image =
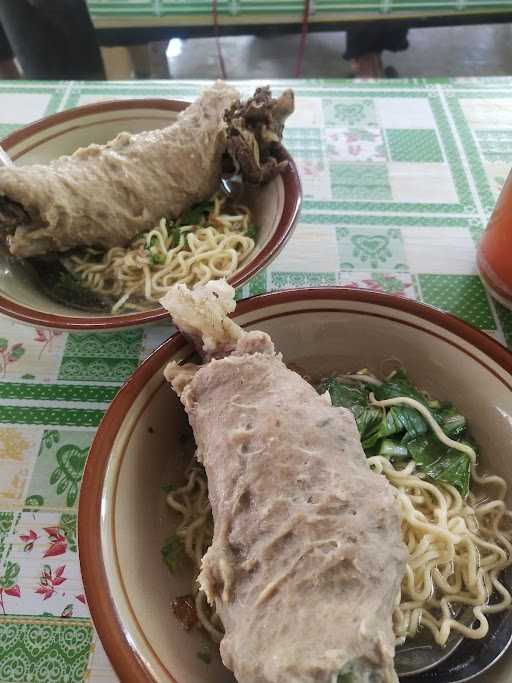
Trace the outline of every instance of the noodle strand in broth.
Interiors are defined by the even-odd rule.
[[[454,486],[440,482],[432,483],[416,466],[414,461],[394,464],[382,455],[369,457],[367,461],[374,472],[384,475],[393,486],[400,506],[402,537],[408,551],[408,560],[399,598],[394,614],[394,628],[398,645],[415,636],[424,627],[430,631],[436,643],[445,646],[452,631],[458,631],[464,638],[481,639],[489,632],[486,614],[500,612],[512,606],[512,597],[499,578],[500,572],[512,565],[512,513],[503,502],[508,488],[505,480],[496,475],[482,476],[476,472],[476,453],[471,446],[452,440],[441,430],[428,409],[419,402],[406,396],[377,402],[371,395],[371,404],[381,407],[404,404],[420,411],[438,437],[445,445],[463,452],[470,458],[472,482],[478,487],[478,494],[471,490],[465,500]],[[186,553],[199,574],[202,557],[211,543],[213,531],[213,523],[208,497],[206,475],[201,466],[194,462],[187,468],[185,485],[167,495],[167,502],[181,517],[176,533],[183,543]],[[195,598],[198,617],[201,623],[218,643],[222,637],[222,624],[195,583]],[[471,610],[473,619],[464,614],[465,608]],[[493,498],[487,491],[490,487],[495,493]],[[378,383],[377,378],[367,382]]]
[[[104,253],[88,248],[82,256],[74,255],[67,259],[68,266],[73,273],[80,277],[83,286],[104,297],[115,300],[111,312],[117,313],[123,310],[144,310],[148,303],[156,304],[173,284],[180,282],[190,287],[203,284],[212,279],[229,278],[238,268],[241,262],[254,250],[255,242],[249,233],[251,228],[251,212],[246,206],[236,206],[228,210],[225,197],[217,195],[213,199],[213,206],[207,217],[197,225],[169,225],[165,218],[161,219],[159,225],[135,239],[128,247],[114,247]]]

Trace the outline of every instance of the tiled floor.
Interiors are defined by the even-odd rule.
[[[405,77],[426,76],[479,76],[512,74],[512,25],[496,25],[418,29],[411,30],[409,36],[410,48],[405,52],[393,54],[384,52],[385,63],[396,67],[400,75]],[[260,38],[249,36],[223,38],[221,43],[229,77],[234,78],[291,77],[294,72],[299,37],[289,35],[280,37]],[[311,33],[308,38],[303,75],[307,77],[345,77],[348,73],[348,65],[341,56],[345,48],[345,32]],[[203,77],[216,77],[219,73],[214,39],[193,39],[172,46],[182,51],[169,59],[172,76],[178,78]]]
[[[512,24],[457,27],[412,29],[409,34],[410,47],[406,52],[383,54],[385,64],[394,66],[402,77],[441,76],[479,76],[512,74]],[[229,78],[288,78],[294,75],[299,41],[298,35],[273,36],[266,38],[248,35],[220,39]],[[220,75],[215,42],[213,38],[206,39],[174,40],[168,53],[168,61],[172,78],[213,78]],[[312,33],[308,36],[303,73],[304,77],[346,77],[349,73],[349,66],[341,57],[345,47],[345,32]],[[122,48],[111,48],[104,51],[109,79],[132,78],[132,67],[126,50]],[[165,71],[160,70],[154,76],[165,77]]]

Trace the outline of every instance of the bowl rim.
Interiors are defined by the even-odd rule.
[[[188,345],[179,332],[165,341],[139,366],[118,391],[101,422],[91,446],[83,475],[78,513],[78,538],[79,558],[84,588],[93,621],[110,661],[121,680],[129,680],[138,683],[156,683],[134,648],[128,633],[116,613],[114,599],[108,587],[108,570],[101,555],[101,540],[103,483],[114,441],[134,401],[146,384],[172,355]],[[360,289],[340,287],[318,287],[290,289],[266,293],[238,301],[234,317],[281,304],[332,300],[374,305],[390,309],[390,315],[376,312],[371,315],[397,321],[391,316],[393,312],[405,313],[433,324],[469,343],[512,376],[512,352],[488,335],[451,314],[417,301],[395,295]],[[489,370],[512,391],[512,378],[509,384],[481,360],[452,340],[421,327],[422,331],[442,339],[464,352]],[[420,328],[413,321],[398,321],[411,327]],[[283,311],[267,318],[284,316],[290,313]]]
[[[167,318],[167,312],[160,307],[127,314],[86,317],[46,313],[9,299],[0,292],[0,313],[20,321],[31,325],[65,331],[109,331],[127,329],[152,323]],[[288,160],[287,168],[279,175],[282,179],[284,192],[283,210],[278,224],[265,247],[253,258],[249,257],[247,263],[232,277],[227,280],[234,287],[241,286],[273,261],[284,247],[295,229],[302,204],[302,189],[298,169],[291,156],[282,145],[277,155],[279,161]],[[16,145],[29,139],[34,135],[64,123],[71,123],[82,117],[97,113],[141,109],[159,109],[170,112],[181,112],[189,106],[189,101],[160,98],[132,98],[124,100],[109,100],[82,105],[41,118],[11,133],[0,140],[0,144],[7,153]]]

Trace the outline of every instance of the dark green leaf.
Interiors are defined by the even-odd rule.
[[[51,448],[53,444],[59,443],[60,439],[60,433],[56,430],[49,430],[44,433],[43,438],[44,443],[47,448]]]
[[[362,683],[363,681],[366,683],[377,683],[382,680],[381,674],[370,668],[368,664],[362,663],[362,660],[357,660],[353,663],[351,662],[343,667],[336,677],[336,683]]]
[[[199,659],[206,664],[210,664],[211,662],[211,657],[210,653],[206,652],[207,651],[203,652],[200,651],[196,653],[198,658]]]
[[[165,262],[165,256],[162,254],[155,254],[151,253],[150,255],[151,265],[163,265]]]
[[[336,682],[337,683],[355,683],[355,681],[354,676],[352,672],[348,672],[344,673],[340,672],[337,677]]]
[[[20,359],[25,353],[25,348],[19,343],[12,346],[8,354],[8,358],[9,362],[14,362]]]
[[[169,484],[161,486],[161,488],[166,494],[176,489],[176,485],[172,484]]]
[[[78,494],[78,486],[76,482],[71,482],[71,483],[68,490],[66,500],[68,507],[73,507],[76,501]]]
[[[57,271],[53,276],[46,277],[44,283],[44,287],[48,290],[52,297],[59,301],[78,306],[93,307],[101,308],[103,305],[100,298],[93,292],[82,285],[80,278],[67,271]]]
[[[254,240],[256,240],[258,235],[259,230],[258,226],[254,224],[250,224],[247,231],[246,235],[250,238]]]
[[[0,580],[0,587],[7,589],[12,587],[15,583],[20,571],[19,564],[9,561],[6,564],[3,577]]]
[[[419,412],[409,406],[403,405],[401,406],[394,406],[390,409],[394,411],[394,418],[402,427],[405,433],[401,441],[404,444],[422,434],[426,434],[429,428],[426,422]]]
[[[335,378],[328,378],[321,383],[319,389],[320,393],[327,391],[329,392],[333,406],[340,406],[351,409],[353,406],[358,405],[363,407],[367,407],[369,402],[368,392],[363,386],[352,384],[342,383]]]
[[[168,538],[161,550],[163,560],[169,569],[171,573],[175,573],[177,566],[183,557],[184,551],[182,541],[175,535]]]
[[[198,204],[187,211],[183,213],[178,222],[179,225],[196,225],[200,223],[203,216],[209,214],[213,208],[214,205],[212,201],[207,200]]]
[[[352,409],[361,438],[363,441],[363,447],[366,440],[370,441],[378,431],[383,419],[383,414],[381,410],[375,407],[371,406],[363,408],[356,405]]]
[[[426,433],[428,429],[427,424],[423,418],[417,411],[410,407],[405,406],[392,406],[388,409],[384,418],[383,418],[377,431],[364,440],[362,444],[365,449],[375,446],[381,439],[393,436],[397,436],[396,442],[400,441],[403,444],[419,435]]]
[[[56,488],[56,492],[58,495],[62,495],[66,490],[68,486],[68,481],[64,478],[62,478],[59,482]]]
[[[8,346],[8,340],[5,338],[0,338],[0,353],[5,352]]]
[[[26,507],[40,507],[44,504],[44,500],[42,496],[38,495],[32,495],[28,497],[27,496],[25,503]]]
[[[76,552],[76,515],[68,513],[62,513],[60,520],[60,527],[68,542],[69,551]]]
[[[466,496],[469,490],[470,472],[470,459],[466,454],[442,444],[433,434],[428,434],[407,442],[407,448],[420,470],[435,481],[441,481],[452,485],[460,492],[462,496]]]
[[[62,470],[58,467],[51,473],[50,477],[49,482],[51,485],[55,485],[59,480],[63,474]]]
[[[392,459],[409,459],[410,457],[407,447],[391,439],[383,439],[381,443],[379,448],[378,455]]]
[[[373,387],[373,391],[375,396],[378,400],[382,400],[404,396],[414,399],[427,406],[426,398],[422,393],[418,391],[409,378],[404,370],[400,369],[389,379],[378,386]]]
[[[446,435],[453,439],[459,439],[466,431],[467,426],[465,417],[459,414],[454,414],[441,421],[441,426]]]
[[[366,385],[357,385],[349,383],[343,383],[334,378],[329,378],[320,385],[320,392],[329,391],[331,401],[334,406],[341,406],[350,409],[354,416],[362,439],[369,438],[379,427],[383,418],[383,414],[381,409],[374,407],[369,404],[369,391]]]
[[[170,248],[174,248],[178,246],[180,241],[181,233],[181,232],[180,228],[176,226],[168,233],[171,238]]]

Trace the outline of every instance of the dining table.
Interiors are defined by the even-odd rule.
[[[351,22],[386,19],[417,21],[424,25],[430,19],[433,23],[441,17],[449,24],[472,23],[472,19],[480,23],[502,21],[510,21],[510,3],[505,0],[312,0],[308,3],[303,0],[218,0],[214,3],[210,0],[196,0],[185,2],[181,0],[86,0],[93,22],[97,29],[163,28],[168,27],[176,29],[206,26],[211,28],[214,14],[218,16],[220,24],[224,26],[259,26],[279,24],[301,24],[306,10],[311,24],[318,26],[335,22]]]
[[[512,348],[512,313],[489,297],[475,267],[475,250],[512,163],[512,78],[493,78],[386,80],[270,80],[274,93],[291,86],[296,96],[296,110],[287,123],[284,140],[299,169],[303,191],[302,212],[293,235],[275,261],[237,291],[240,298],[285,288],[339,286],[376,290],[415,299],[455,315]],[[122,383],[173,330],[171,321],[123,331],[78,333],[31,327],[4,317],[0,318],[0,682],[5,683],[104,683],[117,680],[92,623],[81,577],[76,534],[77,509],[82,474],[91,441],[104,414]],[[193,99],[207,82],[176,80],[134,82],[0,82],[0,138],[40,117],[99,100],[130,98]],[[234,83],[247,95],[257,84],[250,80]]]

